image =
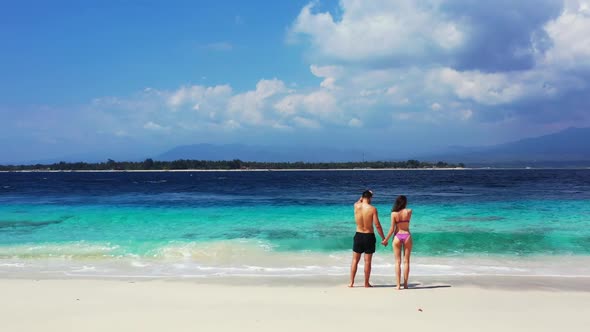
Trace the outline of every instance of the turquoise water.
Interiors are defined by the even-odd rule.
[[[414,258],[447,264],[470,260],[469,271],[503,258],[512,260],[527,259],[542,262],[549,257],[582,259],[590,255],[590,203],[588,191],[590,171],[538,171],[534,172],[506,171],[490,176],[490,172],[367,172],[361,176],[348,172],[287,172],[283,174],[221,173],[178,174],[162,173],[135,174],[119,173],[63,174],[59,173],[29,174],[1,174],[0,215],[0,272],[12,273],[15,267],[29,267],[37,270],[72,271],[83,265],[88,273],[99,270],[105,273],[131,268],[124,273],[202,274],[206,271],[263,271],[334,273],[346,273],[355,228],[351,205],[368,182],[374,182],[375,200],[385,232],[389,227],[389,210],[396,193],[407,193],[414,212],[411,228],[414,240]],[[377,254],[383,267],[387,267],[391,248],[379,247]]]
[[[275,251],[317,251],[324,252],[348,250],[351,244],[351,235],[355,230],[350,208],[333,206],[315,207],[282,206],[278,207],[231,207],[177,208],[92,206],[43,206],[3,205],[0,209],[0,217],[4,228],[12,228],[10,235],[2,238],[1,258],[11,257],[15,253],[10,249],[11,245],[50,243],[73,243],[81,241],[89,243],[109,243],[118,247],[108,255],[119,256],[130,254],[153,256],[158,254],[158,249],[171,243],[200,242],[239,239],[253,239],[262,241]],[[590,203],[583,201],[554,202],[550,207],[544,201],[526,201],[517,203],[500,202],[458,205],[447,207],[436,205],[416,205],[412,228],[416,245],[414,254],[425,255],[496,254],[518,255],[537,254],[590,254]],[[389,226],[389,206],[377,204],[385,231]],[[31,256],[51,253],[34,252]]]

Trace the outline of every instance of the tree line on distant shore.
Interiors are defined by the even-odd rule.
[[[422,162],[417,160],[397,161],[375,161],[353,162],[257,162],[243,161],[238,159],[226,161],[193,160],[157,161],[150,159],[138,162],[128,162],[130,161],[118,162],[108,158],[108,161],[97,163],[75,162],[62,162],[51,164],[19,165],[0,165],[0,171],[30,171],[39,170],[62,171],[120,170],[120,171],[147,170],[237,170],[260,169],[409,169],[432,168],[464,168],[464,163],[453,164],[440,161],[436,163]]]

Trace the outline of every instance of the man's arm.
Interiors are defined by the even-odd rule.
[[[375,207],[374,212],[373,221],[375,226],[377,229],[378,233],[381,237],[383,239],[385,238],[382,227],[379,220],[377,209]]]

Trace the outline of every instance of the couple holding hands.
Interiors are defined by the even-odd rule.
[[[412,246],[412,238],[409,229],[409,225],[412,214],[412,210],[406,208],[407,204],[407,198],[402,195],[397,197],[392,209],[391,216],[391,226],[387,235],[385,236],[378,217],[377,209],[371,205],[373,194],[371,190],[366,190],[358,201],[354,205],[354,211],[356,226],[356,233],[354,237],[353,248],[353,253],[350,277],[350,283],[349,287],[353,287],[359,261],[363,252],[365,261],[364,267],[365,279],[365,287],[372,287],[369,281],[371,269],[372,256],[376,249],[376,238],[374,232],[375,227],[382,239],[382,245],[387,246],[391,237],[394,236],[392,245],[395,258],[395,267],[397,286],[397,290],[401,289],[400,285],[401,263],[403,257],[404,277],[404,288],[408,289],[408,284],[410,257]]]

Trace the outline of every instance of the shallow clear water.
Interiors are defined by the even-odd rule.
[[[449,170],[441,171],[190,172],[103,173],[0,173],[0,273],[11,273],[20,269],[60,272],[81,272],[93,274],[204,275],[219,273],[322,274],[346,274],[354,228],[352,204],[364,189],[372,188],[385,230],[389,227],[389,211],[396,194],[406,194],[414,211],[411,227],[414,239],[414,258],[418,263],[416,273],[432,274],[457,273],[564,273],[563,266],[556,272],[547,267],[547,261],[572,261],[571,274],[580,275],[588,272],[574,268],[590,256],[590,170]],[[379,248],[376,258],[377,265],[388,271],[391,261],[390,248]],[[517,266],[528,266],[524,271]]]

